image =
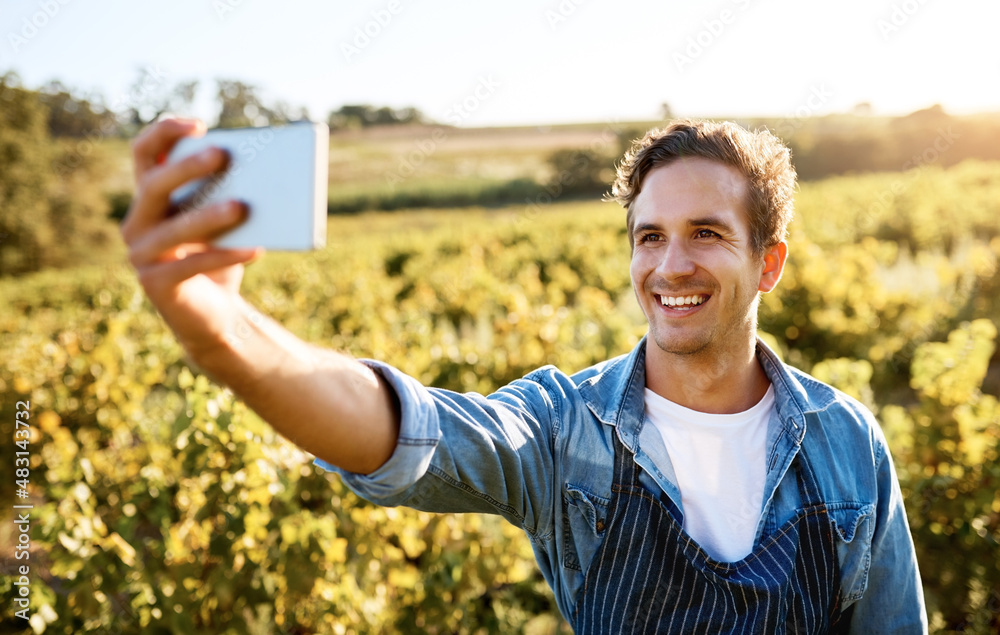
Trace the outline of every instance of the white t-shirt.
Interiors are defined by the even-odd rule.
[[[765,474],[765,449],[768,421],[775,404],[773,387],[769,387],[764,397],[748,411],[732,414],[710,414],[692,410],[665,399],[647,388],[645,392],[645,417],[661,434],[673,467],[681,494],[684,519],[683,528],[711,558],[725,562],[739,561],[751,553],[761,512]]]

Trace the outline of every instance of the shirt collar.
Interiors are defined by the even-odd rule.
[[[608,361],[597,367],[597,372],[579,383],[578,390],[588,407],[597,419],[606,424],[616,427],[622,444],[635,452],[644,414],[645,358],[647,337],[643,337],[631,352]],[[758,337],[756,351],[757,357],[775,390],[775,405],[781,424],[797,443],[801,443],[805,433],[805,415],[825,408],[827,404],[815,404],[815,396],[806,391],[806,387],[789,369],[766,343]]]

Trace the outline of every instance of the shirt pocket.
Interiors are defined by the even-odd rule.
[[[562,564],[564,568],[582,571],[582,565],[589,562],[592,555],[600,544],[606,527],[609,499],[595,495],[580,487],[567,483],[563,490],[563,542],[564,546]]]
[[[843,503],[834,503],[827,506],[833,528],[835,542],[840,572],[841,604],[844,608],[862,597],[866,589],[871,559],[871,546],[875,523],[875,504]]]

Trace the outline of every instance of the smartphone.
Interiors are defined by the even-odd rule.
[[[172,206],[180,213],[228,200],[240,200],[249,206],[249,217],[244,223],[216,239],[213,244],[226,248],[261,247],[278,251],[301,251],[322,248],[326,241],[329,134],[326,123],[298,122],[282,126],[211,130],[199,138],[186,137],[178,142],[168,156],[167,162],[175,162],[213,146],[227,150],[229,157],[228,167],[222,173],[188,183],[174,191],[171,197]]]

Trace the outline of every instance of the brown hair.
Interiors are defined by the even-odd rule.
[[[796,173],[790,162],[790,151],[779,139],[766,130],[750,131],[734,123],[685,120],[672,122],[666,129],[652,129],[641,138],[634,141],[619,165],[609,200],[617,201],[627,209],[627,224],[630,247],[634,248],[633,238],[634,216],[632,207],[646,176],[652,169],[691,157],[703,157],[735,168],[748,179],[746,207],[751,231],[751,249],[757,255],[763,254],[767,249],[785,238],[787,225],[793,214],[793,195],[796,183]]]

